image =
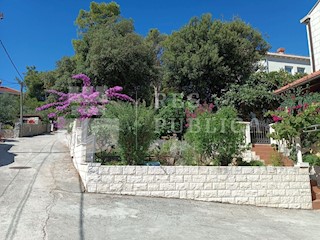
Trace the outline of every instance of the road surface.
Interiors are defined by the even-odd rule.
[[[289,210],[230,205],[182,200],[100,195],[84,193],[77,174],[73,166],[67,149],[63,144],[63,139],[60,134],[54,134],[14,140],[0,144],[0,239],[38,240],[37,239],[67,240],[80,239],[96,240],[157,239],[173,240],[220,239],[320,239],[320,211]]]

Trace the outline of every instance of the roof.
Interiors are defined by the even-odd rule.
[[[279,53],[273,53],[269,52],[265,55],[268,56],[270,56],[278,58],[296,59],[303,60],[309,62],[310,62],[310,57],[306,56],[295,55],[291,54]]]
[[[320,2],[320,0],[318,0],[316,3],[306,16],[300,20],[300,23],[308,23],[308,22],[310,18],[310,16],[314,10],[318,5]]]
[[[7,93],[16,95],[20,95],[20,91],[18,91],[14,89],[6,87],[0,86],[0,94]]]
[[[306,84],[312,81],[313,80],[320,79],[320,70],[318,71],[317,71],[301,78],[287,85],[280,88],[273,92],[276,94],[279,94],[284,92],[290,89]]]

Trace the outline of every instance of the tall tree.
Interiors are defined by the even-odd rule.
[[[19,97],[7,94],[0,94],[0,123],[14,123],[18,116],[19,110]]]
[[[227,90],[232,83],[242,83],[255,69],[256,63],[266,52],[269,48],[269,46],[260,33],[249,25],[239,19],[229,22],[223,22],[219,20],[213,21],[210,14],[206,14],[199,18],[192,18],[188,24],[178,31],[173,33],[165,42],[165,50],[163,59],[166,69],[166,81],[167,85],[188,94],[194,92],[199,93],[201,98],[208,100],[212,94],[221,94],[221,89]]]
[[[162,58],[164,51],[164,49],[163,44],[168,35],[161,34],[158,29],[151,29],[148,34],[145,40],[148,45],[152,48],[155,65],[154,72],[151,83],[154,90],[154,99],[155,109],[158,109],[160,104],[159,103],[159,92],[160,94],[163,79],[163,75],[164,71],[163,68],[163,63]]]

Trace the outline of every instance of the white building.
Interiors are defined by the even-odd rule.
[[[263,67],[264,71],[269,72],[284,70],[287,72],[292,73],[290,74],[303,73],[310,74],[312,71],[310,60],[310,57],[294,55],[290,54],[286,54],[284,48],[279,48],[276,53],[274,53],[268,52],[265,57],[263,61],[261,62]]]
[[[301,21],[301,23],[305,24],[307,29],[308,40],[309,44],[309,49],[311,60],[312,72],[316,72],[316,71],[320,70],[320,4],[320,0],[317,1],[317,2],[311,10]]]

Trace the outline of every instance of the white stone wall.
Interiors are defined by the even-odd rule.
[[[314,10],[310,13],[309,14],[311,27],[312,35],[313,48],[314,52],[314,57],[315,63],[314,63],[316,72],[317,71],[320,70],[320,4],[317,4],[317,5]],[[307,27],[308,38],[309,44],[309,48],[310,54],[311,56],[311,51],[310,47],[311,45],[310,43],[311,39],[309,39],[309,34],[308,25]]]
[[[244,204],[269,207],[290,208],[311,209],[312,205],[309,172],[308,168],[280,167],[215,167],[171,166],[159,167],[137,166],[99,166],[99,164],[87,165],[86,184],[87,192],[113,194],[173,198],[188,199],[204,201],[238,204]]]

